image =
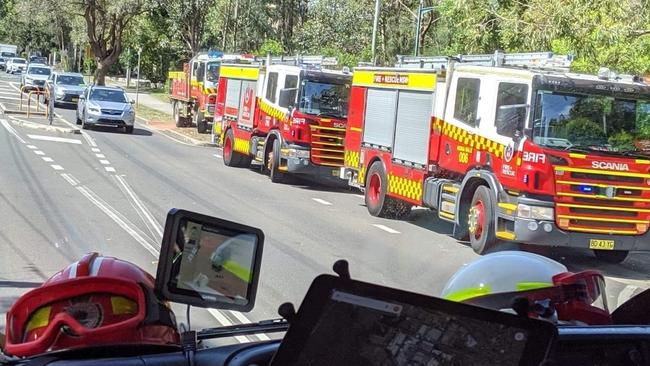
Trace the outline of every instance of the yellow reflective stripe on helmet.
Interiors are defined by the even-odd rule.
[[[245,282],[250,283],[251,281],[251,274],[250,270],[242,266],[238,263],[231,260],[227,260],[223,263],[222,267],[226,270]]]
[[[537,289],[541,288],[552,287],[553,285],[552,283],[538,282],[518,282],[516,286],[517,291],[523,291]]]
[[[47,326],[49,322],[51,308],[50,306],[46,306],[38,309],[31,315],[28,322],[26,326],[25,333],[30,332],[31,330]]]
[[[445,296],[445,299],[460,302],[472,298],[489,294],[491,293],[491,287],[487,286],[481,286],[483,287],[468,288],[456,291],[449,294]]]
[[[113,315],[133,314],[137,313],[138,308],[137,303],[127,298],[120,296],[111,296],[111,304]]]

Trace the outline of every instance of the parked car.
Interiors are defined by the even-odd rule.
[[[77,124],[81,124],[83,129],[87,129],[96,126],[120,128],[124,128],[126,133],[132,133],[134,128],[135,115],[135,111],[132,105],[134,101],[129,101],[127,94],[122,88],[109,86],[98,86],[94,85],[88,87],[80,97],[78,104],[76,115],[76,120]]]
[[[0,70],[6,70],[6,62],[7,62],[6,58],[2,57],[0,57]]]
[[[55,107],[62,104],[73,105],[77,105],[80,96],[87,87],[82,74],[76,73],[65,73],[53,72],[46,82],[45,86],[47,90],[51,89],[54,97],[54,105]],[[46,104],[48,100],[46,96]]]
[[[16,74],[14,73],[19,72],[21,73],[25,71],[27,66],[27,61],[23,58],[10,58],[6,66],[6,71],[7,73]]]
[[[50,76],[52,72],[51,68],[41,64],[31,64],[27,67],[27,71],[22,75],[21,80],[21,88],[26,91],[36,89],[44,89],[45,83]]]
[[[29,64],[41,64],[46,65],[48,64],[48,60],[46,57],[38,56],[30,56],[29,59]]]

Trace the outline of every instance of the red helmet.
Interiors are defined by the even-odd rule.
[[[168,346],[177,346],[181,343],[174,315],[167,305],[156,298],[154,291],[154,278],[136,265],[113,257],[106,257],[91,253],[51,277],[40,287],[21,296],[7,313],[5,353],[16,356],[31,356],[50,351],[102,345],[130,344]]]

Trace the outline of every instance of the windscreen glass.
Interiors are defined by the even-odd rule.
[[[296,365],[438,365],[518,365],[524,351],[528,337],[527,330],[510,327],[504,325],[395,302],[387,302],[334,290],[305,346],[297,359]]]
[[[126,95],[123,91],[118,90],[102,89],[93,89],[90,95],[90,100],[110,102],[123,103],[128,103]]]
[[[348,104],[348,100],[350,88],[350,84],[335,84],[316,81],[305,80],[302,84],[299,103],[299,108],[301,112],[314,115],[338,117],[342,118],[347,117]]]
[[[207,64],[206,75],[206,80],[212,82],[217,82],[219,78],[220,70],[220,63],[218,62],[211,62]]]
[[[57,79],[57,83],[59,84],[66,85],[85,85],[85,83],[83,77],[79,76],[64,75],[60,75]]]
[[[37,67],[32,67],[28,69],[28,74],[35,75],[46,75],[46,76],[51,74],[51,69],[47,68]]]

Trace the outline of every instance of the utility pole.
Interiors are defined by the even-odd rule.
[[[424,7],[424,0],[420,0],[417,13],[417,17],[415,37],[415,41],[414,56],[418,57],[420,49],[420,38],[421,26],[422,16],[427,13],[433,11],[435,8],[432,6],[428,7]]]
[[[138,68],[137,72],[136,89],[136,107],[140,106],[139,105],[139,94],[140,74],[140,66],[142,47],[139,47],[138,50]]]
[[[373,65],[376,65],[376,41],[378,25],[379,17],[380,10],[381,0],[376,0],[375,3],[374,18],[373,22],[372,41],[372,61]]]
[[[128,48],[127,51],[127,61],[126,80],[126,85],[128,89],[130,86],[131,73],[130,64],[130,48]]]

